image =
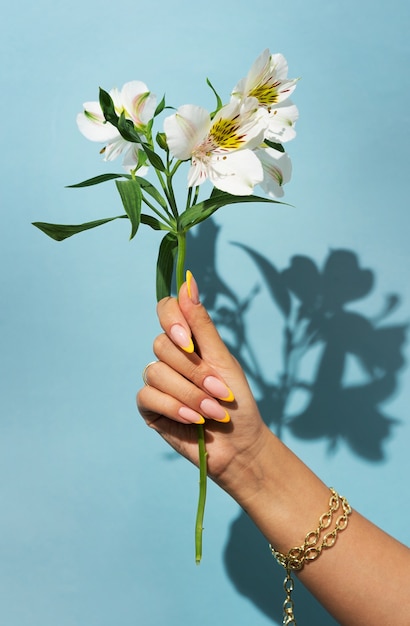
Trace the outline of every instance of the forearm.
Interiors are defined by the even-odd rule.
[[[350,516],[346,530],[340,533],[334,546],[323,551],[317,559],[306,564],[297,575],[305,585],[340,623],[349,626],[363,625],[370,626],[407,626],[410,622],[410,602],[406,593],[402,591],[410,579],[410,550],[392,538],[354,511]],[[260,447],[252,463],[243,461],[241,471],[233,466],[220,484],[239,502],[272,545],[282,553],[287,553],[291,547],[302,545],[307,533],[317,528],[320,516],[327,511],[330,493],[329,488],[298,458],[270,432],[264,436],[264,445]],[[342,511],[336,511],[334,519],[340,515]]]

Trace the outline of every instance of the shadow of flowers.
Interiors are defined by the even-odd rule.
[[[343,442],[355,455],[372,462],[384,461],[384,444],[393,433],[398,420],[387,413],[384,404],[397,390],[399,372],[404,364],[403,350],[406,339],[407,324],[387,324],[386,319],[400,306],[400,297],[396,294],[387,295],[381,311],[371,317],[354,309],[358,302],[369,296],[374,288],[375,278],[373,270],[362,268],[357,254],[349,250],[331,250],[321,267],[307,256],[295,255],[286,268],[278,270],[270,260],[246,245],[235,243],[255,265],[259,278],[247,297],[241,299],[219,276],[216,265],[216,246],[219,228],[213,220],[206,220],[188,240],[188,263],[200,285],[202,301],[208,309],[232,352],[240,362],[252,384],[264,421],[282,438],[286,428],[295,437],[305,440],[322,439],[331,454]],[[274,565],[264,540],[242,511],[232,523],[225,552],[225,563],[229,576],[239,592],[252,600],[256,606],[274,621],[281,614],[283,570]],[[247,316],[261,288],[266,290],[283,320],[281,370],[273,381],[261,367],[256,352],[249,338]],[[298,584],[298,613],[304,616],[304,623],[319,623],[325,626],[337,624],[302,586]],[[306,381],[300,373],[305,358],[313,355],[316,360],[313,375]],[[305,397],[304,407],[295,413],[291,406],[296,393]],[[347,374],[352,359],[359,375],[350,383]]]
[[[383,405],[396,391],[399,373],[404,364],[403,349],[406,338],[407,324],[386,324],[386,318],[401,304],[398,294],[387,295],[382,311],[372,318],[352,309],[351,305],[369,295],[374,288],[374,272],[361,267],[356,253],[348,250],[331,250],[321,269],[307,256],[293,256],[288,267],[279,271],[270,260],[248,246],[237,244],[254,262],[259,272],[260,279],[246,299],[241,300],[223,281],[217,273],[215,248],[219,229],[212,220],[207,220],[189,242],[196,247],[189,264],[201,284],[202,298],[229,347],[243,367],[255,390],[263,417],[281,438],[285,428],[300,439],[324,439],[330,452],[343,440],[355,454],[370,461],[381,461],[384,457],[383,445],[398,422],[384,410]],[[266,289],[283,318],[282,369],[273,382],[263,371],[248,336],[247,315],[261,287]],[[304,360],[314,349],[319,352],[313,380],[305,380],[299,373]],[[348,359],[354,359],[356,368],[360,373],[360,382],[346,382]],[[290,409],[292,397],[298,392],[307,398],[301,411],[295,414]]]

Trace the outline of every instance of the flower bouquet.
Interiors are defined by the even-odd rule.
[[[103,174],[69,186],[76,188],[86,187],[114,180],[122,202],[124,214],[75,225],[34,222],[35,226],[57,241],[118,219],[128,219],[131,227],[130,239],[134,238],[142,224],[163,233],[158,252],[156,275],[156,294],[158,300],[171,294],[173,274],[176,278],[176,294],[184,280],[187,232],[225,205],[250,202],[276,203],[283,194],[283,185],[289,181],[291,174],[291,161],[282,144],[294,138],[298,109],[289,99],[298,81],[287,77],[287,63],[282,54],[271,54],[267,48],[255,61],[246,77],[240,80],[232,91],[228,102],[224,104],[211,82],[206,80],[216,99],[216,106],[212,112],[194,104],[184,104],[177,109],[167,106],[164,97],[158,102],[145,83],[136,80],[126,83],[121,90],[112,89],[109,93],[100,88],[99,101],[87,102],[77,117],[78,128],[87,139],[104,144],[101,152],[105,161],[112,161],[122,154],[124,172]],[[198,439],[200,463],[200,489],[195,537],[196,561],[200,562],[202,551],[202,526],[205,503],[207,471],[204,426],[198,424]],[[186,197],[180,203],[174,189],[174,180],[181,167],[186,164],[188,168]],[[154,133],[154,122],[169,109],[173,111],[163,119],[163,131]],[[200,199],[200,192],[207,179],[212,187],[207,199]],[[254,189],[259,184],[265,196],[253,195]]]

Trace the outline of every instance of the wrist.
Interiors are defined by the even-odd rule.
[[[217,480],[218,484],[226,490],[250,516],[269,542],[278,550],[285,551],[303,541],[307,531],[316,524],[318,518],[329,500],[329,489],[303,462],[264,425],[264,430],[253,446],[247,449],[245,454],[236,456],[222,480]]]
[[[262,422],[260,426],[260,432],[252,437],[252,443],[246,445],[245,449],[237,449],[229,454],[231,460],[218,475],[212,476],[212,479],[244,508],[247,501],[258,491],[264,487],[264,481],[265,449],[268,445],[268,441],[274,436],[267,426]]]

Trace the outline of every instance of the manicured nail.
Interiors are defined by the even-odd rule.
[[[221,381],[217,378],[213,376],[208,376],[204,379],[203,384],[204,388],[212,395],[220,400],[228,402],[232,402],[234,400],[234,396],[231,390]]]
[[[189,407],[181,406],[178,411],[178,415],[184,419],[191,423],[198,424],[203,424],[205,421],[203,417],[198,413],[190,408]]]
[[[217,421],[222,422],[230,422],[230,417],[228,413],[217,401],[211,399],[205,398],[200,404],[201,411],[208,417]]]
[[[174,324],[170,329],[170,335],[174,343],[182,349],[188,353],[194,352],[194,345],[192,340],[183,326],[179,324]]]
[[[188,294],[189,297],[194,304],[199,304],[200,300],[199,299],[199,292],[197,284],[191,272],[188,270],[186,273],[187,288]]]

